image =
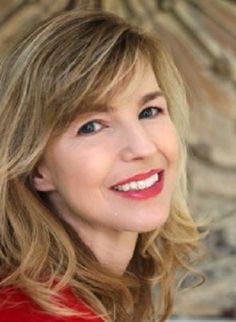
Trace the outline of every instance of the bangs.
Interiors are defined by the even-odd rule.
[[[137,69],[142,69],[147,65],[148,61],[147,53],[142,48],[141,43],[142,39],[139,34],[128,31],[122,34],[102,58],[97,56],[95,60],[92,54],[90,58],[91,62],[88,64],[89,68],[83,72],[81,77],[81,67],[78,65],[71,70],[67,72],[66,78],[66,82],[61,82],[60,88],[57,89],[57,95],[54,96],[50,106],[57,106],[58,110],[57,116],[56,133],[58,134],[65,130],[75,118],[82,114],[107,111],[109,108],[109,103],[114,97],[122,92],[131,91],[134,86]],[[94,51],[94,56],[97,54]]]

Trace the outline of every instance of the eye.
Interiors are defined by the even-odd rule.
[[[82,126],[80,128],[77,133],[80,135],[84,135],[91,134],[99,132],[102,128],[103,126],[100,121],[97,121],[93,120],[88,122]]]
[[[141,113],[139,115],[139,119],[148,118],[153,118],[157,116],[162,113],[163,113],[163,109],[158,107],[148,107],[141,111]]]

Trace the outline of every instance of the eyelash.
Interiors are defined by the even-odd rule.
[[[77,135],[90,135],[96,133],[97,133],[101,130],[93,130],[88,132],[83,132],[83,128],[84,130],[88,125],[95,124],[101,124],[99,125],[103,126],[105,125],[101,123],[103,122],[99,120],[93,120],[86,123],[82,126],[80,128],[77,133],[79,134]],[[155,110],[155,114],[150,116],[150,117],[148,116],[147,118],[151,118],[151,119],[156,117],[160,114],[163,114],[164,112],[163,108],[152,106],[149,107],[145,108],[141,111],[139,115],[139,119],[145,119],[146,117],[140,117],[141,114],[148,111]],[[92,128],[94,129],[94,127]]]

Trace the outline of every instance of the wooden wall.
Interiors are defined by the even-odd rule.
[[[236,164],[236,96],[235,92],[236,82],[236,6],[235,0],[134,0],[102,0],[98,1],[74,0],[0,0],[0,54],[23,32],[37,23],[58,12],[70,10],[79,6],[84,8],[91,7],[103,8],[119,14],[134,23],[141,25],[146,29],[158,32],[163,39],[167,43],[184,78],[188,92],[191,109],[191,130],[188,137],[190,154],[188,166],[190,185],[190,204],[194,215],[211,219],[210,233],[206,242],[209,247],[209,255],[207,259],[201,266],[208,278],[205,286],[191,292],[179,296],[175,309],[176,314],[183,315],[199,315],[235,317],[236,289]]]

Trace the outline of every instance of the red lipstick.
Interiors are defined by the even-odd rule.
[[[112,186],[113,187],[120,185],[123,185],[129,183],[133,181],[137,181],[144,180],[153,175],[156,173],[158,173],[158,174],[162,172],[164,170],[162,169],[153,169],[145,173],[138,174],[134,176],[128,178],[119,182]]]
[[[112,187],[112,191],[123,197],[138,200],[143,200],[155,197],[156,195],[160,194],[163,189],[164,183],[164,170],[156,169],[154,169],[146,173],[136,175],[118,183]],[[151,176],[156,173],[158,173],[159,178],[157,182],[152,186],[151,187],[138,190],[119,191],[119,190],[114,189],[115,186],[129,183],[133,181],[145,180],[147,178]]]

